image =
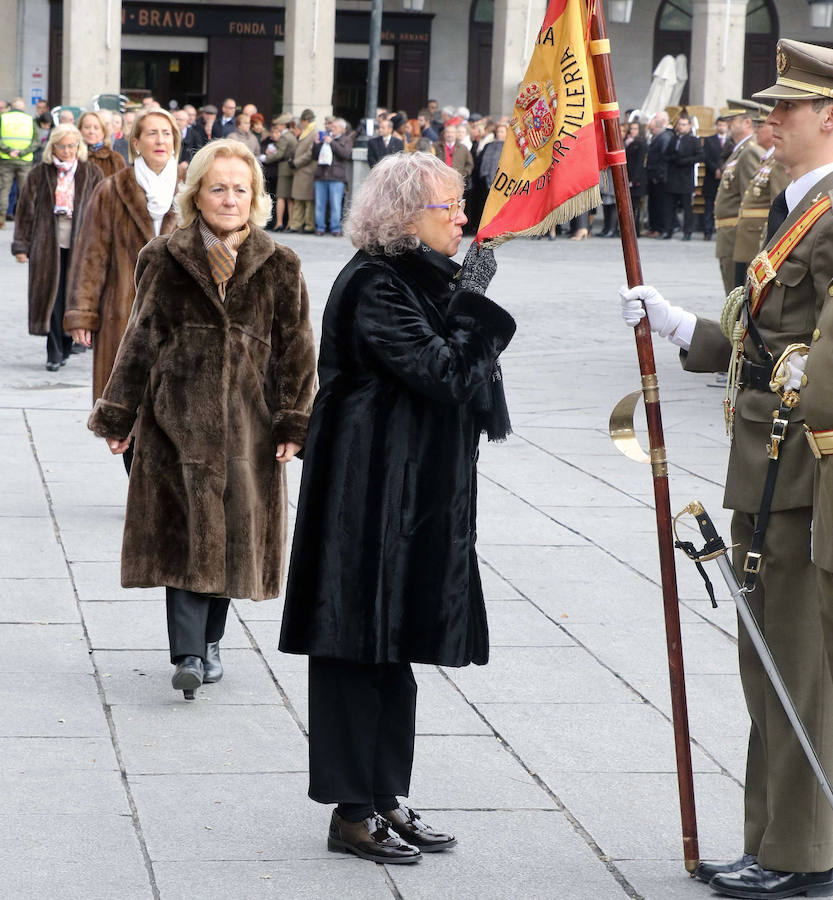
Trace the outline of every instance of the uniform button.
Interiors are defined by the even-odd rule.
[[[808,381],[807,375],[803,374],[801,379],[801,383],[802,387],[807,385]]]
[[[775,285],[779,287],[783,285],[782,284],[779,280],[775,280]]]
[[[820,331],[817,327],[812,333],[812,337],[813,341],[817,341],[820,337]]]

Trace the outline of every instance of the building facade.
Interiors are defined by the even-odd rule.
[[[256,0],[213,2],[118,0],[0,0],[6,52],[0,55],[0,97],[23,96],[32,106],[39,96],[54,104],[89,106],[94,94],[123,92],[135,100],[151,94],[162,103],[220,103],[225,96],[256,104],[266,114],[312,108],[320,115],[334,111],[354,122],[364,113],[370,0]],[[384,0],[378,104],[414,115],[430,96],[443,105],[464,105],[481,114],[508,114],[546,8],[546,0]],[[621,108],[638,107],[648,90],[655,65],[664,54],[685,54],[690,74],[683,101],[720,108],[728,97],[746,96],[774,80],[774,48],[779,36],[833,45],[833,28],[812,28],[806,0],[632,0],[629,22],[608,22],[618,97]]]

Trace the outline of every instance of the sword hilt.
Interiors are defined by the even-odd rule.
[[[711,560],[726,554],[728,549],[715,527],[700,501],[696,500],[688,504],[673,520],[673,530],[675,538],[675,547],[681,549],[695,564],[705,584],[713,608],[717,608],[713,587],[703,567],[703,562]],[[680,540],[677,530],[677,523],[680,518],[687,513],[695,517],[702,536],[706,542],[701,550],[697,550],[692,542]]]

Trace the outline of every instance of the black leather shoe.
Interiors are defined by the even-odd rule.
[[[59,370],[61,363],[57,362],[49,361],[46,364],[46,370],[51,372],[55,372]]]
[[[422,854],[418,848],[407,843],[391,830],[387,821],[377,814],[356,823],[349,822],[333,811],[328,838],[328,850],[335,852],[352,853],[361,858],[374,862],[388,864],[407,864],[419,862]]]
[[[207,643],[206,648],[204,666],[203,683],[212,683],[219,682],[223,676],[223,668],[220,657],[219,648],[219,641]]]
[[[662,237],[663,240],[668,240],[672,239],[672,233],[668,232],[663,234]]]
[[[186,699],[194,699],[194,692],[203,682],[203,662],[198,656],[185,656],[177,665],[172,678],[172,685],[175,690],[182,690]]]
[[[750,900],[767,900],[767,898],[786,898],[796,896],[816,897],[829,895],[833,889],[833,869],[821,872],[807,873],[794,873],[775,871],[762,868],[758,863],[754,863],[746,868],[733,873],[716,874],[709,884],[712,889],[722,895],[737,898],[750,898]]]
[[[434,852],[441,851],[454,846],[457,842],[453,834],[438,832],[422,822],[420,814],[415,811],[400,804],[396,809],[380,813],[390,824],[392,829],[410,844],[415,846],[424,852]]]
[[[691,241],[691,234],[684,234],[684,235],[682,239],[684,241]]]
[[[744,853],[740,858],[732,862],[724,864],[705,861],[701,861],[697,866],[694,873],[695,877],[702,882],[708,884],[715,875],[734,872],[744,869],[758,861],[755,855]]]

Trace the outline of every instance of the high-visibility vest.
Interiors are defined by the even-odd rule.
[[[0,144],[13,149],[22,150],[30,145],[33,139],[35,126],[33,118],[21,110],[11,110],[0,115]],[[24,156],[13,157],[22,161],[29,162],[33,161],[33,150]],[[0,151],[0,159],[11,159],[8,153]]]

